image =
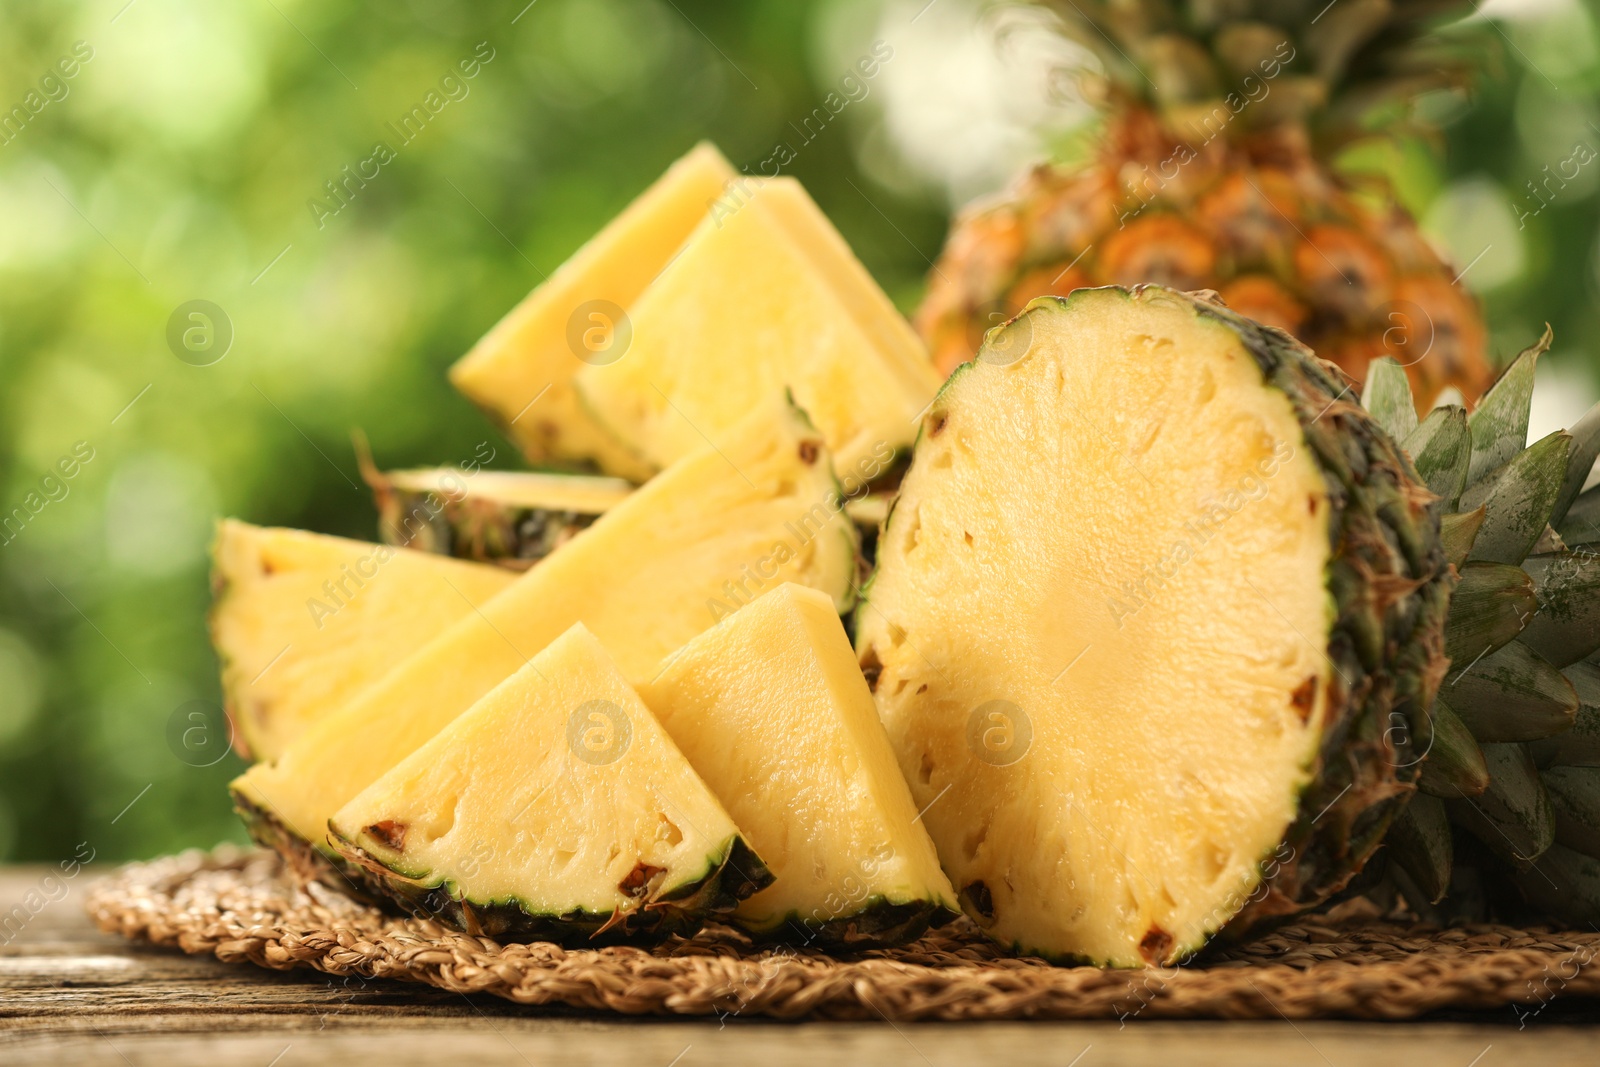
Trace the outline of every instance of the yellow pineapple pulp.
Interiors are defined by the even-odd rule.
[[[672,264],[628,310],[632,326],[632,344],[624,359],[584,365],[572,382],[591,416],[645,459],[662,468],[731,430],[753,406],[788,390],[819,429],[841,471],[876,478],[914,439],[918,417],[940,384],[916,336],[796,181],[781,178],[744,184],[738,200],[701,223]]]
[[[273,759],[310,724],[335,710],[445,630],[510,585],[515,575],[502,569],[401,548],[288,529],[264,528],[233,520],[220,522],[212,552],[214,601],[208,625],[221,667],[224,704],[240,740],[254,759]]]

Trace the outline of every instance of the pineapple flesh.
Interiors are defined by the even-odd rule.
[[[471,934],[514,940],[551,940],[580,945],[693,933],[706,916],[725,912],[773,878],[746,844],[739,829],[638,697],[598,640],[578,623],[424,744],[341,808],[328,822],[329,839],[363,887],[419,914],[444,920]]]
[[[1147,287],[1089,290],[1035,301],[953,376],[926,416],[913,459],[878,544],[878,568],[857,611],[856,650],[908,782],[965,910],[989,935],[1024,952],[1118,966],[1180,961],[1226,925],[1232,931],[1324,901],[1359,871],[1413,786],[1430,703],[1444,667],[1441,633],[1450,573],[1438,543],[1438,509],[1401,454],[1330,373],[1290,338],[1179,292]]]
[[[754,936],[814,946],[875,947],[912,941],[930,926],[956,917],[955,896],[913,804],[833,603],[818,591],[786,583],[694,639],[673,655],[640,693],[692,765],[722,801],[774,875],[775,883],[740,904],[732,921]]]
[[[645,679],[667,654],[755,597],[761,589],[789,580],[822,590],[841,612],[851,607],[856,548],[855,529],[843,517],[827,451],[801,411],[779,400],[724,437],[719,448],[706,448],[660,475],[473,612],[456,622],[334,713],[321,719],[270,763],[259,764],[234,782],[235,803],[259,840],[292,854],[323,841],[326,819],[575,623],[581,621],[607,646],[628,678]]]
[[[453,624],[504,590],[515,577],[505,571],[393,547],[282,528],[263,528],[231,519],[220,522],[213,548],[213,602],[208,625],[220,665],[224,703],[235,733],[255,759],[273,759],[311,724],[341,706]]]
[[[626,309],[664,268],[737,174],[714,146],[704,142],[691,151],[507,315],[450,370],[451,383],[505,429],[533,464],[590,468],[641,483],[656,470],[590,418],[572,387],[572,376],[582,367],[573,338],[584,348],[591,329],[603,348],[621,341],[614,309]]]
[[[835,456],[841,476],[875,477],[890,470],[896,455],[912,443],[918,414],[937,392],[938,379],[914,335],[795,181],[746,181],[742,201],[705,220],[669,268],[628,308],[633,336],[626,359],[586,365],[575,375],[575,386],[593,416],[650,462],[663,467],[725,432],[759,399],[788,387],[810,415]]]

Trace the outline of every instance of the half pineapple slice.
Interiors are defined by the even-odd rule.
[[[367,889],[476,935],[582,943],[692,933],[707,915],[725,911],[772,879],[728,815],[655,720],[596,638],[579,623],[342,808],[329,822],[330,841]]]
[[[758,937],[858,948],[904,943],[956,914],[955,897],[913,803],[831,599],[813,590],[786,583],[675,652],[641,694],[692,764],[724,803],[777,878],[775,884],[740,904],[735,923]]]
[[[337,712],[317,722],[271,763],[260,764],[234,782],[235,801],[257,839],[293,854],[306,842],[322,843],[327,818],[580,620],[611,650],[627,678],[647,678],[666,655],[767,589],[788,580],[819,588],[843,611],[851,607],[856,547],[855,529],[842,515],[827,451],[801,412],[779,399],[734,432],[655,478],[473,613],[461,619]]]
[[[1441,635],[1451,575],[1439,543],[1438,506],[1393,441],[1363,412],[1343,381],[1286,335],[1184,294],[1153,288],[1089,290],[1035,301],[953,376],[923,421],[922,437],[878,546],[878,569],[858,612],[857,655],[934,841],[968,914],[993,937],[1030,953],[1121,965],[1169,963],[1195,950],[1226,924],[1236,929],[1325,900],[1359,870],[1410,793],[1428,740],[1428,709],[1444,668]]]
[[[604,358],[627,335],[619,316],[664,268],[737,174],[714,146],[704,142],[691,151],[507,315],[450,370],[451,383],[501,425],[532,463],[588,467],[641,482],[656,470],[594,423],[571,388],[572,375],[583,365],[579,357]],[[599,338],[599,349],[585,338]]]
[[[739,200],[700,225],[673,263],[628,309],[633,335],[626,359],[583,366],[574,377],[577,390],[598,420],[650,462],[663,467],[702,445],[702,433],[714,438],[741,418],[753,402],[787,386],[808,412],[835,455],[840,475],[868,480],[889,471],[898,452],[912,444],[919,414],[937,392],[938,380],[917,339],[798,184],[791,179],[744,183]]]
[[[288,529],[259,527],[231,519],[220,522],[213,548],[213,602],[208,625],[221,668],[224,704],[236,732],[255,759],[273,759],[312,722],[342,705],[456,621],[501,592],[515,577],[505,571],[381,545]]]
[[[524,570],[572,538],[632,492],[634,485],[621,478],[537,472],[479,471],[469,476],[451,467],[382,472],[367,466],[362,474],[375,495],[381,537],[387,543]]]

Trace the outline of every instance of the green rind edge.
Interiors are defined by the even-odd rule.
[[[476,902],[454,895],[444,879],[421,885],[401,872],[381,874],[371,867],[388,867],[382,860],[341,835],[338,839],[343,850],[373,865],[347,861],[358,884],[368,893],[409,916],[435,920],[456,929],[505,941],[547,941],[573,948],[655,943],[671,936],[691,936],[711,917],[723,922],[739,903],[774,880],[768,869],[738,834],[730,837],[708,859],[704,873],[683,880],[649,906],[613,925],[613,913],[576,909],[557,915],[532,912],[516,899]]]
[[[922,937],[929,929],[941,927],[957,919],[961,913],[940,901],[926,898],[907,901],[893,901],[883,894],[873,894],[848,914],[836,916],[821,923],[803,918],[797,910],[757,923],[734,917],[723,920],[746,934],[759,944],[783,943],[796,947],[836,951],[860,951],[901,946]]]

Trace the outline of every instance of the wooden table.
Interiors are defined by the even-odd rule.
[[[1128,1064],[1212,1063],[1235,1067],[1300,1063],[1331,1067],[1553,1067],[1600,1064],[1600,1004],[1553,1002],[1521,1028],[1512,1011],[1455,1015],[1414,1024],[1151,1022],[884,1025],[815,1023],[795,1025],[758,1020],[634,1020],[520,1007],[495,998],[470,998],[404,982],[342,980],[308,971],[280,973],[135,944],[94,930],[82,911],[87,874],[17,930],[3,929],[4,916],[39,884],[46,868],[0,867],[0,1065],[57,1063],[112,1066],[241,1064],[263,1067],[365,1062],[375,1065],[626,1064],[630,1067],[692,1067],[699,1064],[752,1064],[762,1067],[850,1062],[938,1067],[959,1063],[1050,1064],[1060,1067],[1109,1067]]]

